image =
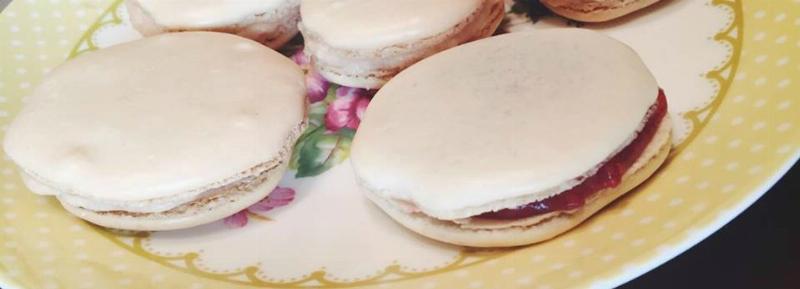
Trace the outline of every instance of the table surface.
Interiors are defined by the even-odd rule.
[[[772,188],[754,204],[744,212],[711,236],[677,257],[646,274],[620,287],[621,288],[800,288],[800,233],[799,218],[794,215],[800,205],[800,164],[795,164],[793,168]]]

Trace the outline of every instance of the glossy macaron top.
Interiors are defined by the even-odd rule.
[[[658,94],[658,84],[636,53],[623,43],[598,33],[577,29],[554,29],[496,36],[450,49],[415,64],[387,83],[376,95],[367,110],[354,140],[351,155],[356,174],[365,186],[382,197],[410,201],[428,215],[442,219],[464,218],[475,214],[478,207],[484,212],[510,206],[508,200],[522,204],[548,197],[572,187],[634,138]]]
[[[268,13],[292,2],[296,3],[300,0],[135,0],[143,10],[162,26],[199,29],[233,25],[249,18],[253,18],[258,14]]]
[[[227,182],[253,167],[277,159],[291,144],[286,141],[305,119],[305,86],[302,70],[286,57],[256,42],[233,35],[211,32],[185,32],[164,34],[87,53],[65,63],[51,72],[27,99],[25,106],[8,129],[4,142],[5,152],[37,185],[38,193],[67,194],[113,201],[134,201],[169,197],[179,193],[194,192],[200,194],[207,187]]]
[[[401,44],[406,44],[424,40],[445,32],[464,21],[480,7],[482,0],[408,0],[404,1],[384,0],[302,0],[301,5],[302,24],[306,33],[311,33],[327,44],[342,49],[366,50],[383,48]]]

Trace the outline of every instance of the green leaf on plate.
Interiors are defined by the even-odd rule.
[[[319,125],[314,125],[310,123],[304,131],[298,138],[295,144],[293,149],[292,154],[288,168],[296,170],[299,166],[298,162],[300,150],[310,135],[323,126]]]
[[[297,171],[295,177],[299,178],[306,177],[316,176],[326,171],[336,165],[347,159],[349,155],[350,147],[355,131],[350,129],[342,129],[334,133],[327,132],[324,126],[319,126],[307,132],[299,143],[295,146],[296,156],[291,163],[295,166]]]
[[[321,126],[323,126],[324,122],[324,118],[327,109],[327,105],[324,101],[320,101],[309,105],[308,116],[308,127],[311,128]]]

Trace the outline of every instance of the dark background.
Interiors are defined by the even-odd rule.
[[[12,1],[10,0],[0,0],[0,12],[2,12],[7,5]]]
[[[800,217],[794,214],[800,212],[800,165],[795,164],[793,168],[771,189],[755,203],[744,212],[711,236],[670,261],[620,287],[625,289],[638,288],[751,288],[765,289],[800,288],[800,233],[798,223]]]

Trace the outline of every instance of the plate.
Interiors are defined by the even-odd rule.
[[[346,155],[359,117],[351,111],[368,103],[370,92],[331,85],[312,98],[311,126],[295,149],[292,173],[280,182],[281,195],[294,197],[289,205],[252,207],[223,221],[191,229],[170,232],[144,233],[112,231],[88,224],[64,212],[53,198],[36,196],[25,189],[7,158],[0,163],[0,279],[3,288],[316,288],[368,287],[373,288],[520,288],[607,287],[623,283],[676,256],[718,229],[760,197],[800,156],[800,99],[796,98],[800,85],[800,1],[671,0],[663,2],[625,19],[602,25],[583,25],[536,12],[528,14],[521,3],[511,10],[503,30],[511,34],[523,30],[577,26],[598,30],[626,42],[642,55],[669,97],[677,145],[665,166],[650,180],[570,232],[548,242],[520,248],[485,250],[463,248],[430,241],[401,228],[363,198],[355,183]],[[13,2],[0,16],[0,121],[7,126],[40,78],[65,59],[140,37],[129,25],[122,1],[29,0]]]

